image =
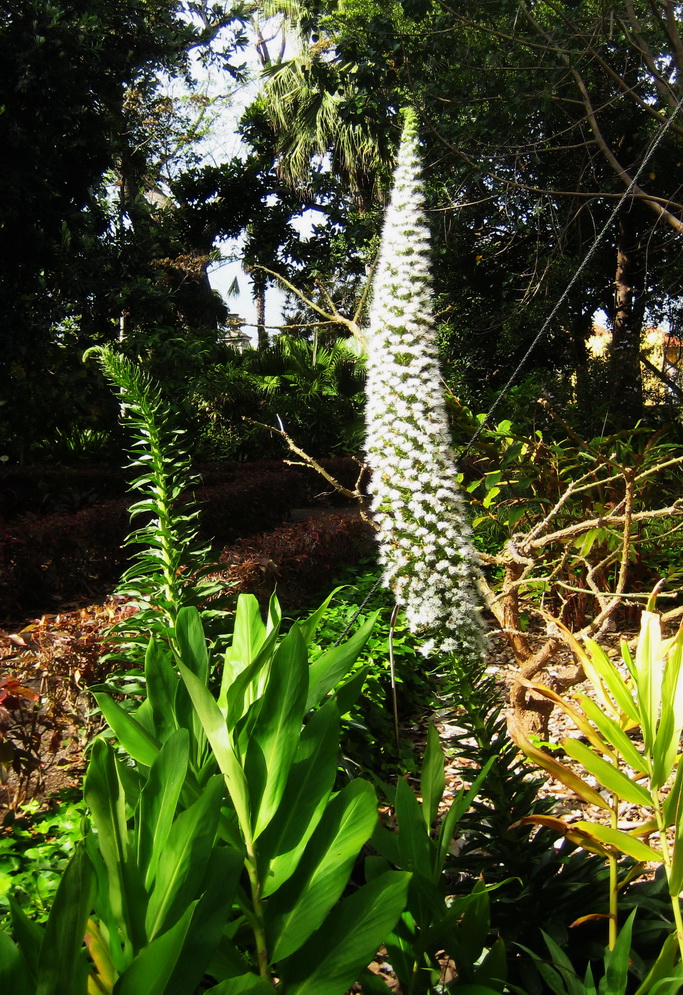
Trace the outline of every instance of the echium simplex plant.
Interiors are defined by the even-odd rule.
[[[430,237],[424,213],[416,114],[407,110],[391,198],[385,221],[370,315],[366,452],[372,470],[371,493],[385,586],[390,587],[404,612],[411,630],[424,636],[422,650],[426,655],[437,650],[472,658],[483,655],[484,636],[476,598],[477,561],[463,503],[456,482],[456,467],[450,444],[432,313],[430,263]]]

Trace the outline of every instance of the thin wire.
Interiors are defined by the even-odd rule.
[[[651,145],[631,181],[601,230],[561,296],[524,355],[497,397],[465,448],[459,455],[458,459],[462,460],[468,453],[487,425],[498,406],[515,381],[533,351],[546,332],[550,324],[581,274],[593,256],[617,214],[637,183],[640,176],[683,105],[683,98],[680,99],[673,112],[662,127],[659,134]]]

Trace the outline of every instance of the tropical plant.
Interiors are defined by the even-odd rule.
[[[609,863],[609,948],[615,950],[618,940],[619,856],[624,853],[638,862],[662,864],[666,872],[675,930],[665,942],[652,974],[638,991],[646,992],[653,977],[683,980],[683,921],[679,898],[683,885],[683,833],[680,801],[683,788],[680,741],[683,724],[683,629],[669,639],[662,636],[660,618],[654,611],[654,596],[643,614],[635,657],[623,640],[620,667],[593,640],[586,640],[586,651],[577,643],[575,647],[595,696],[577,692],[572,703],[538,682],[526,682],[528,687],[560,707],[576,726],[578,737],[566,737],[560,745],[574,767],[543,750],[528,739],[518,724],[512,726],[512,736],[529,758],[606,815],[607,824],[583,819],[571,824],[549,816],[530,816],[521,821],[552,828],[588,851],[601,855]],[[620,828],[620,806],[626,802],[644,809],[649,816],[635,828]],[[636,729],[642,738],[642,745],[630,735]],[[659,844],[647,840],[655,833]]]
[[[477,775],[469,789],[460,788],[440,822],[437,833],[432,833],[442,803],[445,787],[444,761],[438,733],[430,723],[420,782],[421,805],[403,777],[399,779],[392,800],[398,830],[395,834],[379,824],[372,841],[380,856],[373,861],[375,874],[392,866],[411,871],[407,906],[396,928],[385,941],[391,962],[405,995],[419,995],[443,990],[447,971],[454,971],[458,980],[448,987],[456,989],[475,984],[480,995],[504,991],[506,972],[505,946],[500,939],[489,943],[489,907],[487,889],[482,880],[478,881],[470,895],[456,897],[449,895],[448,878],[444,873],[455,828],[474,799],[492,764],[492,758]]]
[[[129,486],[143,496],[130,507],[131,520],[142,519],[143,524],[128,535],[124,544],[134,549],[132,565],[125,571],[117,589],[119,593],[132,598],[138,610],[133,621],[125,620],[111,631],[123,643],[136,643],[143,651],[151,631],[172,641],[177,616],[181,606],[200,605],[217,592],[217,585],[202,579],[208,569],[209,548],[198,543],[196,524],[199,512],[188,495],[197,480],[191,475],[189,455],[182,442],[182,431],[174,426],[170,409],[157,384],[137,365],[108,347],[96,347],[87,351],[84,358],[96,356],[106,377],[119,392],[122,421],[135,435],[129,467],[139,473]]]
[[[361,446],[365,376],[362,364],[344,339],[338,339],[329,344],[308,343],[305,339],[281,335],[271,347],[236,354],[228,363],[211,366],[191,384],[188,406],[195,411],[208,449],[226,458],[241,459],[282,454],[282,445],[278,440],[270,441],[261,428],[257,430],[252,422],[283,427],[306,449],[318,456],[357,451]]]
[[[131,713],[105,694],[96,695],[124,756],[103,739],[95,742],[85,782],[85,797],[94,825],[67,867],[44,930],[28,921],[15,901],[11,908],[17,947],[3,933],[0,945],[0,976],[17,993],[140,992],[195,991],[206,975],[218,992],[270,992],[276,974],[281,992],[340,995],[367,964],[403,910],[410,875],[389,869],[340,901],[361,848],[372,834],[377,819],[375,794],[369,783],[358,778],[335,792],[340,712],[346,711],[361,689],[362,678],[345,679],[372,628],[372,618],[348,640],[308,664],[307,647],[325,610],[325,604],[278,641],[281,613],[274,597],[264,624],[253,596],[243,596],[239,602],[232,643],[223,659],[215,696],[209,689],[212,669],[197,609],[182,608],[175,623],[175,667],[158,641],[151,639],[146,660],[147,698]]]

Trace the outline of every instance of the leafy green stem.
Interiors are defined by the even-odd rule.
[[[260,977],[272,984],[273,980],[269,967],[269,961],[264,924],[263,906],[261,896],[261,882],[258,874],[257,859],[252,843],[247,841],[247,857],[245,863],[250,882],[253,914],[250,918],[255,940],[259,973]]]
[[[673,859],[666,830],[667,826],[658,791],[652,791],[652,803],[659,832],[662,852],[662,858],[668,882],[671,882]],[[680,904],[680,896],[669,888],[671,902],[680,954],[683,961],[683,917]]]

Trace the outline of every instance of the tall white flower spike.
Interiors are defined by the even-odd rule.
[[[484,633],[476,598],[477,557],[456,479],[455,457],[451,449],[432,314],[429,232],[425,217],[416,114],[407,110],[390,203],[385,219],[370,315],[369,353],[368,358],[366,451],[371,470],[372,509],[377,527],[384,586],[391,588],[413,632],[423,636],[422,653],[451,652],[470,658],[484,655]]]

